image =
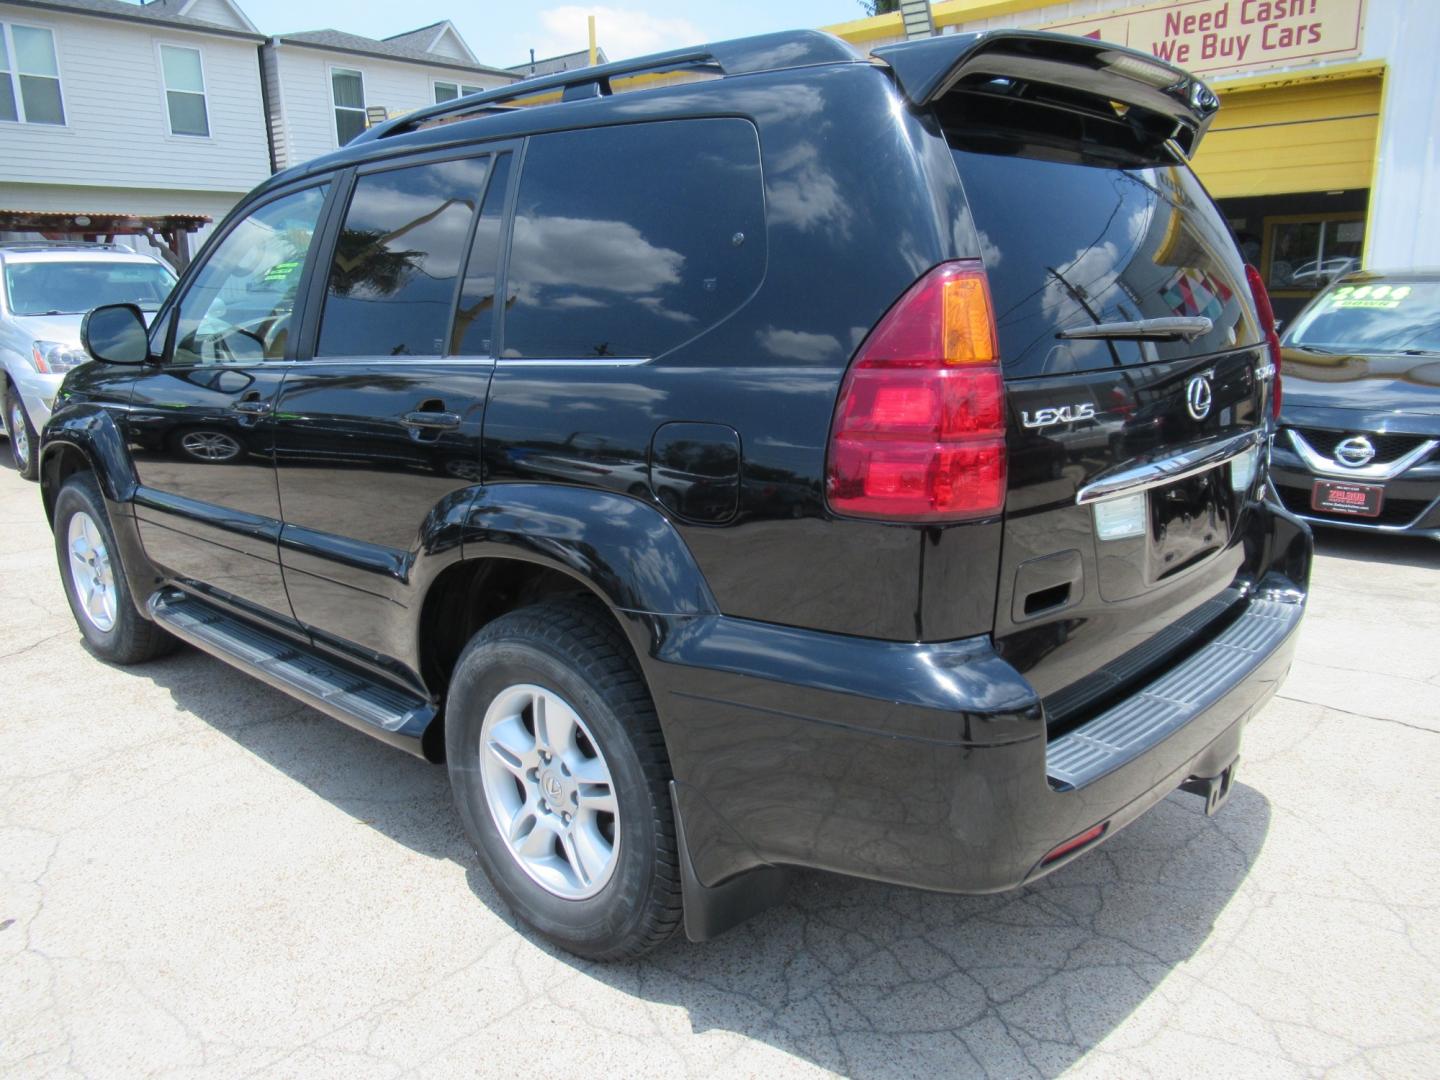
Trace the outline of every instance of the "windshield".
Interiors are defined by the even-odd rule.
[[[45,261],[6,264],[5,283],[11,313],[18,316],[35,315],[82,314],[98,306],[119,303],[135,303],[144,310],[156,311],[176,280],[169,269],[157,263],[77,261]]]
[[[1364,284],[1342,284],[1323,294],[1291,327],[1284,342],[1288,345],[1330,352],[1440,352],[1440,282],[1375,282]]]

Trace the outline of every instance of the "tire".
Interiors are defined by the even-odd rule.
[[[472,638],[457,663],[447,701],[445,727],[448,769],[459,814],[489,879],[517,916],[561,948],[588,959],[611,960],[634,958],[668,940],[681,924],[682,905],[673,816],[668,791],[670,768],[654,707],[628,644],[603,608],[589,601],[565,599],[530,606],[495,619]],[[536,738],[536,701],[541,696],[550,736]],[[520,838],[515,849],[500,829],[507,816]],[[482,742],[515,751],[508,760],[493,749],[482,749]],[[605,783],[588,783],[602,774],[609,782],[607,801]],[[602,868],[607,838],[613,846]]]
[[[38,478],[38,459],[39,439],[18,392],[12,383],[6,382],[4,403],[6,429],[9,433],[12,454],[18,474],[24,479],[34,481]]]
[[[76,473],[67,480],[56,498],[53,529],[60,573],[68,602],[80,631],[94,652],[104,659],[122,666],[141,663],[172,651],[179,642],[139,612],[120,563],[118,549],[103,499],[93,473]],[[88,572],[100,588],[87,587],[78,577]],[[80,569],[82,563],[89,567],[87,572]]]

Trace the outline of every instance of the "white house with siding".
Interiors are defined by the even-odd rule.
[[[158,0],[144,5],[113,0],[0,0],[0,223],[8,212],[72,214],[83,224],[89,215],[205,215],[218,220],[242,195],[271,172],[262,96],[258,48],[265,40],[237,5],[226,0]]]
[[[481,64],[449,20],[380,40],[328,29],[271,37],[261,49],[269,124],[276,168],[284,168],[337,149],[365,127],[367,111],[381,109],[390,117],[461,95],[512,83],[520,77],[515,73]]]

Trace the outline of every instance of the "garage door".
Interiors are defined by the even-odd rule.
[[[1317,81],[1277,88],[1221,92],[1221,108],[1193,163],[1213,197],[1223,198],[1362,188],[1371,186],[1381,95],[1381,80],[1378,76],[1331,81]]]

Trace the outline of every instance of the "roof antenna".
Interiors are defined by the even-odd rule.
[[[529,50],[530,54],[530,61],[531,75],[535,75],[535,51],[533,47]]]

